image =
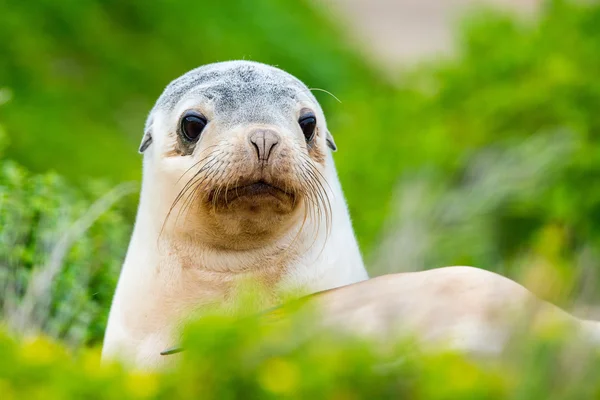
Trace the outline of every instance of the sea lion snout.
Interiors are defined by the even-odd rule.
[[[280,143],[281,139],[280,135],[274,130],[270,129],[262,129],[258,128],[251,131],[248,137],[250,144],[254,149],[259,161],[263,163],[268,163],[270,157],[277,146]]]

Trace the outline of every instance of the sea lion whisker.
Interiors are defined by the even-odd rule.
[[[214,164],[218,163],[219,159],[219,158],[215,156],[210,160],[202,167],[188,180],[178,195],[175,199],[171,207],[171,209],[175,206],[180,199],[185,193],[185,192],[193,183],[196,178],[205,171],[211,168]]]
[[[214,165],[219,165],[219,161],[215,156],[215,161],[209,165],[200,169],[197,173],[195,173],[193,177],[189,180],[180,193],[180,197],[179,195],[173,203],[172,208],[176,207],[177,202],[187,194],[189,190],[196,188],[202,180],[201,173],[208,170]],[[189,200],[189,196],[184,202],[184,209],[185,207],[185,203]],[[175,223],[177,223],[177,219],[179,218],[180,213],[179,213]]]
[[[328,226],[327,228],[328,234],[330,233],[331,217],[333,213],[333,210],[330,197],[329,198],[329,193],[323,185],[324,181],[331,191],[331,188],[322,174],[313,164],[309,164],[309,168],[314,175],[316,176],[315,180],[322,190],[322,192],[326,200],[326,204],[323,204],[324,207],[326,207],[326,217]],[[318,179],[320,175],[322,179]]]
[[[213,196],[212,201],[213,208],[213,212],[216,212],[216,210],[218,198],[223,187],[224,186],[220,185],[216,188],[216,191]],[[220,180],[222,179],[224,174],[228,173],[227,168],[226,168],[228,164],[226,164],[224,168],[220,170],[220,172],[212,179],[216,180]]]
[[[329,189],[329,190],[333,192],[333,190],[329,184],[328,180],[316,166],[313,160],[308,156],[304,154],[300,154],[308,163],[308,164],[313,171],[321,178],[322,182],[324,182]]]
[[[316,225],[315,234],[318,235],[321,219],[321,209],[319,206],[319,200],[317,194],[318,190],[312,181],[312,179],[306,175],[305,171],[301,171],[300,174],[304,180],[305,190],[306,196],[309,201],[307,202],[307,206],[310,212],[309,215],[311,219]]]
[[[214,157],[208,162],[193,175],[186,183],[178,195],[172,203],[170,211],[175,207],[180,199],[184,196],[186,192],[194,183],[196,178],[197,178],[205,171],[210,169],[211,167],[219,162],[219,159],[216,157]]]
[[[222,186],[221,192],[223,192],[223,200],[224,204],[228,204],[227,194],[232,180],[232,174],[228,172],[228,173],[220,179],[224,181],[224,183]]]
[[[315,224],[312,234],[312,240],[305,250],[311,250],[314,245],[318,239],[319,235],[320,228],[321,222],[321,215],[318,200],[314,195],[314,189],[308,189],[311,190],[311,196],[313,200],[307,206],[307,210],[309,210],[309,214],[314,222]]]
[[[170,208],[164,221],[158,238],[160,238],[169,219],[173,211],[179,202],[187,192],[192,186],[198,184],[198,181],[202,181],[204,179],[198,177],[204,172],[211,169],[213,166],[218,165],[219,161],[220,160],[216,157],[208,162],[198,171],[190,179],[182,189],[170,207]],[[180,213],[179,212],[175,222],[176,226]]]
[[[334,95],[330,92],[324,89],[318,88],[309,88],[308,90],[312,92],[313,91],[320,91],[330,95],[331,96],[340,103],[342,103],[341,100]]]
[[[331,209],[331,204],[327,193],[317,176],[310,168],[306,168],[306,173],[311,176],[310,180],[316,188],[316,192],[322,205],[323,205],[324,211],[323,209],[326,219],[326,227],[329,231],[329,217]]]
[[[320,257],[323,252],[325,248],[331,231],[330,227],[331,225],[331,220],[328,213],[328,208],[327,210],[326,205],[321,202],[325,201],[323,196],[319,195],[320,202],[323,206],[326,219],[326,235],[321,248],[318,254],[315,259],[316,260]],[[309,247],[312,248],[318,239],[320,228],[321,219],[322,221],[320,210],[321,212],[321,208],[318,203],[315,207],[319,214],[319,216],[317,219],[317,226],[315,232],[315,236],[313,237],[313,241]],[[310,175],[311,179],[308,180],[312,185],[319,184],[318,180],[315,175]],[[321,190],[324,190],[323,186],[319,186],[321,187],[313,190],[313,193],[320,193]],[[327,195],[325,192],[325,196]],[[328,197],[327,200],[329,202]]]
[[[213,151],[209,153],[204,157],[195,163],[184,172],[179,178],[176,182],[176,184],[180,182],[183,177],[193,169],[215,154],[215,153],[222,152],[222,149],[218,149]],[[205,150],[219,146],[218,144],[210,146]]]

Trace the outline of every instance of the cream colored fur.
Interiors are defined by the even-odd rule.
[[[305,294],[358,282],[367,278],[327,141],[331,141],[320,106],[307,88],[295,78],[278,69],[253,62],[230,62],[206,66],[190,72],[169,85],[150,114],[142,147],[144,154],[142,191],[136,222],[111,309],[103,347],[103,359],[119,359],[137,368],[155,368],[167,362],[159,353],[177,342],[180,327],[193,312],[204,306],[225,305],[235,301],[237,284],[248,279],[262,286],[269,295],[262,306],[267,307],[277,304],[288,291]],[[211,189],[236,183],[240,179],[279,179],[292,189],[302,187],[303,172],[308,173],[304,163],[311,163],[312,179],[318,179],[330,202],[331,213],[324,202],[307,209],[310,200],[305,193],[292,202],[277,202],[268,196],[215,207],[205,200]],[[269,129],[280,135],[280,142],[268,165],[258,165],[247,136],[256,129]],[[176,134],[182,113],[191,109],[202,112],[209,122],[198,143],[190,147]],[[194,173],[208,164],[214,172],[198,185],[200,191],[187,197],[171,210],[176,198]],[[307,144],[298,124],[298,114],[307,108],[315,112],[319,131],[313,142]],[[219,150],[218,161],[210,164],[206,160],[215,149]]]
[[[471,267],[457,266],[419,272],[385,275],[362,282],[311,296],[304,306],[309,313],[318,310],[317,326],[336,329],[360,335],[393,342],[404,334],[417,339],[428,348],[447,348],[478,356],[496,356],[505,350],[515,335],[527,334],[540,327],[561,325],[566,328],[572,328],[577,335],[589,343],[600,345],[600,323],[576,318],[557,307],[538,298],[525,288],[513,281],[492,272]]]

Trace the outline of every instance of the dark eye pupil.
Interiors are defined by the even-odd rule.
[[[195,141],[199,138],[207,123],[206,119],[200,116],[192,115],[187,115],[182,120],[182,132],[185,138],[190,141]]]
[[[304,117],[299,120],[299,124],[303,132],[307,142],[310,142],[313,138],[315,133],[316,123],[316,118],[313,116],[306,116],[308,117]]]

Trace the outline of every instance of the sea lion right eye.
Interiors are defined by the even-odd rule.
[[[194,142],[198,140],[202,132],[206,126],[208,122],[206,118],[202,114],[193,111],[189,111],[182,117],[181,122],[181,132],[183,136],[186,140],[190,142]]]

